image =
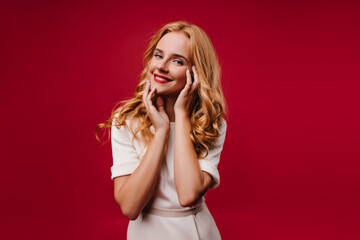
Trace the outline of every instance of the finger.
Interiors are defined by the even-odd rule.
[[[192,83],[191,75],[189,69],[188,70],[187,68],[186,73],[187,82],[184,88],[185,94],[187,94],[190,89],[191,89]]]
[[[160,96],[158,96],[157,99],[156,103],[159,110],[159,112],[165,112],[164,105],[164,101],[162,97]]]
[[[143,101],[145,105],[146,108],[148,109],[147,101],[147,97],[149,92],[150,84],[148,80],[146,82],[145,88],[143,94]]]
[[[150,92],[149,93],[146,98],[147,100],[151,100],[152,96],[156,89],[156,87],[152,87]]]
[[[145,96],[145,99],[148,94],[150,88],[150,84],[149,80],[146,80],[145,89],[144,87],[144,92],[143,96]]]
[[[196,69],[194,65],[192,68],[193,70],[194,80],[192,88],[190,92],[190,94],[193,94],[197,89],[200,84],[199,77]]]
[[[186,71],[187,84],[192,84],[192,80],[191,76],[190,71],[188,68]]]
[[[156,90],[156,87],[153,87],[149,94],[148,93],[147,99],[147,103],[149,108],[151,108],[153,106],[151,98],[153,94]]]

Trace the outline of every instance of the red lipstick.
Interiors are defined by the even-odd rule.
[[[168,78],[164,76],[158,74],[154,74],[154,81],[158,82],[159,83],[167,83],[173,81]]]

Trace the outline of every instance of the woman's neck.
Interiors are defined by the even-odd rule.
[[[174,107],[177,97],[163,96],[162,97],[164,98],[165,110],[169,118],[170,122],[175,122],[175,116]]]

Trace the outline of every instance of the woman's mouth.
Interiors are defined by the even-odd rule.
[[[158,82],[159,83],[167,83],[173,81],[163,76],[156,74],[154,74],[154,81]]]

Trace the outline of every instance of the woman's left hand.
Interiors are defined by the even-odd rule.
[[[196,92],[200,82],[199,81],[197,72],[194,66],[193,65],[192,71],[193,69],[194,81],[193,83],[192,80],[189,68],[186,72],[187,83],[183,89],[180,93],[175,103],[174,107],[175,115],[177,114],[175,113],[189,113],[190,111],[190,100],[192,95]]]

